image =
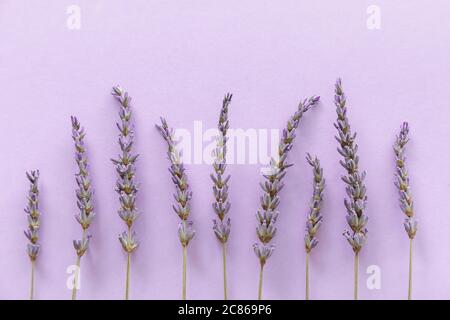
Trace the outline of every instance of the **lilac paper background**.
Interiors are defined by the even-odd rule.
[[[304,118],[290,159],[296,164],[288,173],[280,207],[279,232],[275,240],[277,248],[265,271],[264,297],[268,299],[302,299],[304,295],[304,252],[302,243],[305,217],[311,189],[311,173],[304,160],[305,151],[320,155],[328,184],[323,212],[326,220],[320,232],[320,243],[311,260],[312,299],[352,298],[353,253],[341,234],[346,227],[343,201],[344,191],[334,137],[333,86],[336,76],[343,76],[352,126],[358,133],[362,169],[367,169],[369,240],[361,256],[361,299],[404,299],[407,293],[408,240],[402,225],[403,217],[397,206],[397,195],[392,183],[394,166],[391,145],[403,119],[410,121],[412,139],[407,152],[420,228],[415,242],[414,298],[450,299],[448,202],[450,189],[449,114],[450,88],[449,57],[450,7],[447,1],[254,1],[35,1],[1,0],[0,5],[0,86],[2,90],[0,139],[0,299],[26,299],[29,285],[29,263],[25,251],[26,240],[22,233],[27,221],[23,212],[27,187],[24,172],[38,167],[41,171],[42,227],[42,249],[36,273],[36,299],[69,299],[66,268],[76,261],[71,239],[80,237],[80,229],[72,216],[76,213],[73,151],[69,115],[76,114],[85,126],[98,215],[91,231],[94,236],[88,256],[82,261],[82,299],[122,299],[124,287],[125,256],[116,237],[125,227],[118,217],[114,169],[109,159],[117,155],[117,106],[109,94],[111,85],[119,83],[133,95],[137,134],[136,150],[141,154],[137,170],[141,186],[139,204],[142,214],[135,227],[142,244],[133,259],[131,293],[133,299],[175,299],[181,296],[181,249],[176,235],[177,219],[171,208],[173,187],[169,181],[165,148],[153,125],[164,114],[174,127],[192,129],[194,120],[202,120],[205,128],[215,127],[223,94],[228,91],[235,93],[230,112],[233,128],[281,128],[301,97],[320,93],[323,103]],[[255,240],[255,217],[260,191],[258,187],[260,165],[231,165],[231,192],[233,228],[229,244],[229,294],[234,299],[254,299],[257,291],[258,263],[250,246]],[[209,165],[189,165],[189,175],[194,193],[192,216],[198,233],[189,250],[188,297],[192,299],[222,299],[221,250],[211,229],[211,186]],[[365,270],[369,265],[379,265],[382,273],[381,290],[367,290]],[[81,7],[81,30],[68,31],[66,8],[73,3]],[[366,8],[373,3],[381,7],[381,30],[368,30]]]

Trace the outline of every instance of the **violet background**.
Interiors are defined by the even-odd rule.
[[[282,128],[301,98],[319,93],[323,102],[302,121],[290,160],[296,164],[288,173],[282,193],[275,252],[266,266],[264,290],[265,299],[304,299],[304,223],[311,191],[311,172],[303,157],[308,150],[322,159],[328,186],[323,207],[325,222],[320,231],[320,243],[311,258],[311,298],[316,299],[352,299],[353,252],[341,234],[347,228],[343,203],[344,189],[334,135],[333,85],[338,75],[343,77],[352,128],[358,132],[361,167],[367,171],[369,240],[361,255],[360,295],[362,299],[406,299],[407,290],[408,242],[393,183],[394,160],[391,146],[403,120],[411,122],[411,140],[407,153],[419,227],[414,250],[414,299],[450,299],[448,198],[450,190],[449,111],[450,90],[449,61],[450,4],[446,1],[230,1],[37,1],[1,0],[0,5],[0,86],[2,90],[0,139],[0,299],[27,299],[29,287],[29,262],[25,252],[26,240],[21,231],[26,227],[25,206],[28,185],[23,172],[37,168],[41,169],[42,249],[37,265],[36,299],[69,299],[71,291],[66,288],[66,268],[76,262],[72,241],[82,233],[73,216],[76,212],[73,150],[69,115],[77,115],[87,130],[88,152],[95,191],[97,219],[90,229],[93,235],[90,250],[82,262],[82,288],[78,295],[80,299],[123,299],[126,257],[116,237],[125,227],[117,215],[118,201],[114,188],[116,174],[109,158],[117,156],[117,106],[110,94],[111,85],[119,83],[133,96],[136,127],[136,150],[141,154],[136,171],[140,182],[139,205],[142,214],[135,225],[141,244],[132,261],[131,298],[136,299],[179,299],[181,292],[181,248],[176,235],[178,220],[171,208],[173,187],[168,174],[165,145],[153,126],[163,114],[174,127],[192,129],[194,120],[202,120],[205,128],[215,127],[223,94],[229,91],[235,94],[230,111],[232,128]],[[261,165],[231,165],[232,232],[229,243],[229,296],[236,299],[254,299],[257,293],[258,262],[253,252]],[[192,216],[197,233],[189,248],[188,275],[188,299],[222,299],[221,249],[212,231],[210,165],[188,165],[188,173],[194,193]],[[66,8],[73,3],[81,7],[81,30],[66,29]],[[371,265],[381,266],[381,290],[367,290],[365,269]],[[366,28],[367,6],[374,4],[381,7],[381,31]]]

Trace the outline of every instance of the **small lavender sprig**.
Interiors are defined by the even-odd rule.
[[[368,218],[364,213],[367,201],[366,188],[364,181],[366,174],[365,172],[360,173],[359,168],[358,145],[355,143],[356,133],[352,133],[350,125],[347,116],[346,98],[342,88],[342,80],[338,79],[335,85],[335,101],[337,117],[337,121],[334,125],[338,132],[336,139],[339,143],[338,152],[343,158],[339,163],[346,169],[347,175],[341,177],[347,186],[346,190],[348,197],[344,202],[347,212],[346,220],[352,231],[345,231],[344,235],[352,247],[355,254],[354,283],[354,299],[358,300],[358,283],[359,253],[367,238],[367,227]]]
[[[122,154],[116,159],[112,159],[117,171],[118,177],[116,185],[116,191],[119,195],[120,207],[118,214],[127,226],[127,230],[119,235],[119,240],[127,255],[126,283],[125,290],[125,299],[129,300],[130,271],[131,265],[131,254],[135,251],[138,246],[138,242],[134,231],[133,230],[133,225],[138,216],[138,210],[136,206],[136,199],[138,188],[135,178],[135,165],[138,155],[133,153],[132,149],[134,141],[134,127],[132,123],[131,98],[119,85],[112,88],[112,95],[116,98],[120,105],[119,115],[121,122],[116,124],[119,131],[119,144]]]
[[[219,134],[217,138],[217,146],[213,153],[215,159],[213,164],[214,174],[210,174],[213,181],[213,192],[215,201],[212,205],[214,211],[218,219],[213,219],[213,230],[217,238],[222,243],[223,263],[224,297],[226,301],[228,298],[226,264],[226,246],[230,232],[231,226],[231,222],[230,218],[225,219],[227,214],[230,209],[231,205],[228,199],[228,183],[230,179],[230,175],[225,176],[227,148],[227,132],[229,127],[228,112],[228,108],[232,98],[232,94],[227,93],[224,97],[220,114],[218,125]]]
[[[74,279],[74,283],[72,293],[72,300],[76,300],[78,286],[78,282],[80,271],[81,259],[88,249],[91,235],[88,235],[87,231],[92,222],[95,215],[93,203],[93,191],[88,169],[88,160],[86,156],[86,150],[84,140],[86,134],[84,129],[76,117],[72,116],[71,118],[72,128],[72,136],[75,146],[75,158],[78,169],[76,175],[77,191],[76,189],[77,204],[79,211],[75,218],[82,228],[82,238],[78,240],[74,240],[73,243],[77,256],[77,268]]]
[[[31,262],[31,271],[30,294],[30,300],[34,300],[34,276],[35,266],[36,260],[40,250],[39,237],[40,221],[39,198],[39,194],[38,183],[40,174],[38,170],[25,173],[30,184],[28,195],[28,202],[26,207],[24,210],[27,214],[28,225],[28,229],[24,233],[29,241],[27,245],[27,252]]]
[[[307,253],[310,253],[313,248],[319,243],[316,237],[316,234],[321,225],[323,221],[323,217],[321,214],[321,206],[323,199],[323,194],[325,187],[325,180],[323,177],[323,168],[321,167],[319,159],[316,157],[313,158],[309,153],[306,158],[308,163],[313,169],[313,194],[310,205],[310,211],[308,215],[306,224],[305,245],[305,249]]]
[[[278,159],[272,158],[270,162],[270,169],[263,175],[265,182],[260,184],[264,193],[260,200],[261,206],[256,215],[258,224],[256,230],[258,238],[260,242],[253,245],[254,250],[260,262],[260,272],[258,298],[262,300],[262,292],[263,270],[267,260],[272,254],[274,249],[274,245],[269,245],[276,233],[276,229],[275,225],[278,214],[277,208],[280,202],[279,193],[282,189],[284,185],[282,181],[286,174],[286,169],[293,165],[285,163],[289,152],[292,148],[296,136],[295,131],[298,127],[303,114],[319,103],[320,97],[313,96],[300,102],[297,110],[293,116],[288,120],[287,125],[280,140],[278,151]]]
[[[400,207],[402,211],[406,216],[404,223],[405,230],[409,236],[410,242],[409,276],[408,299],[412,300],[412,270],[413,248],[413,240],[416,234],[418,223],[414,216],[414,207],[412,195],[410,189],[410,184],[408,172],[406,166],[406,158],[404,154],[405,148],[409,140],[408,136],[409,132],[409,126],[407,122],[403,122],[400,132],[397,136],[394,145],[394,150],[396,161],[395,186],[397,187],[400,199]]]
[[[167,153],[170,164],[169,171],[176,189],[174,196],[176,203],[173,207],[175,212],[182,221],[179,223],[178,232],[179,237],[183,250],[182,300],[186,300],[186,280],[187,258],[187,247],[195,234],[192,222],[188,220],[191,208],[190,207],[190,201],[192,197],[192,192],[189,187],[188,180],[182,160],[182,154],[177,148],[178,141],[174,141],[174,130],[168,127],[168,125],[165,119],[161,117],[161,125],[156,125],[156,127],[167,144],[168,145],[168,149]]]
[[[311,251],[319,242],[316,237],[316,235],[322,223],[323,219],[322,215],[320,214],[325,186],[325,180],[323,177],[323,170],[317,157],[312,158],[311,154],[307,154],[306,160],[313,169],[313,194],[310,205],[310,211],[307,218],[306,227],[306,232],[304,240],[305,241],[306,259],[306,300],[309,300],[309,256]]]

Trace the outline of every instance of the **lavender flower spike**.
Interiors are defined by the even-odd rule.
[[[309,256],[311,251],[318,243],[316,235],[322,223],[323,219],[322,215],[320,214],[322,201],[323,201],[323,194],[325,187],[325,180],[323,177],[323,170],[317,157],[312,158],[311,154],[307,154],[306,160],[313,169],[313,194],[310,206],[310,211],[307,218],[306,227],[306,232],[304,240],[305,241],[306,259],[306,300],[309,300]]]
[[[347,212],[347,221],[352,231],[345,231],[344,235],[352,247],[355,254],[355,264],[354,299],[358,300],[358,275],[359,253],[365,243],[367,236],[367,227],[368,218],[364,213],[367,201],[366,188],[364,181],[366,173],[359,170],[359,158],[357,154],[358,146],[355,142],[356,133],[352,133],[347,115],[346,98],[342,88],[342,84],[341,79],[338,79],[335,85],[335,101],[337,117],[337,121],[334,125],[338,132],[336,139],[339,143],[338,152],[344,158],[339,162],[345,169],[348,174],[341,178],[347,185],[346,190],[348,197],[344,202]]]
[[[211,174],[211,178],[213,182],[213,193],[215,201],[212,205],[214,211],[218,219],[213,219],[213,230],[217,238],[222,243],[223,263],[224,293],[224,300],[228,299],[226,267],[226,246],[230,232],[231,226],[231,219],[225,217],[230,209],[231,205],[228,199],[228,183],[230,179],[230,175],[225,176],[227,148],[227,132],[229,127],[228,112],[229,104],[231,103],[232,95],[228,93],[224,96],[218,124],[218,129],[219,133],[217,137],[217,146],[213,153],[215,159],[213,164],[214,174]]]
[[[74,283],[72,293],[72,300],[76,300],[77,290],[79,286],[78,282],[80,271],[81,259],[88,249],[90,236],[87,231],[95,215],[93,204],[93,191],[88,170],[88,160],[86,156],[86,150],[84,142],[84,139],[86,135],[85,131],[76,117],[72,116],[71,118],[72,128],[72,136],[75,146],[75,158],[78,169],[76,175],[77,191],[76,189],[77,204],[79,211],[75,218],[82,228],[82,238],[79,240],[74,240],[73,243],[77,256],[77,268],[74,279]]]
[[[30,184],[28,195],[28,202],[27,207],[23,210],[27,213],[28,225],[28,229],[24,233],[29,241],[27,245],[27,252],[31,262],[31,272],[30,295],[30,300],[34,300],[34,277],[35,263],[40,250],[39,237],[40,221],[39,198],[39,194],[38,183],[40,174],[38,170],[25,173]]]
[[[132,123],[131,98],[119,85],[112,88],[112,95],[116,98],[120,106],[119,114],[120,122],[116,124],[119,131],[119,144],[121,151],[121,155],[116,159],[112,159],[113,164],[115,165],[118,176],[116,187],[116,191],[119,195],[120,207],[118,214],[127,226],[127,230],[119,235],[119,240],[124,250],[127,254],[126,285],[125,292],[125,300],[129,299],[130,270],[131,266],[131,254],[135,251],[138,246],[138,242],[133,231],[133,225],[138,216],[138,210],[136,206],[136,199],[138,188],[135,178],[135,165],[138,155],[133,154],[132,150],[134,139],[134,127]]]
[[[187,258],[187,248],[195,233],[192,222],[188,220],[190,212],[190,201],[192,197],[192,193],[189,187],[188,180],[182,160],[182,154],[177,148],[178,141],[174,141],[174,130],[168,127],[168,125],[165,119],[161,117],[161,125],[156,125],[156,127],[167,144],[168,148],[167,155],[170,162],[169,171],[176,189],[174,196],[176,203],[173,207],[175,212],[181,220],[178,230],[179,239],[183,249],[183,276],[182,299],[186,301],[186,280]]]
[[[262,300],[262,291],[263,269],[266,262],[273,252],[274,246],[270,244],[275,235],[277,230],[275,225],[278,215],[277,208],[280,202],[279,193],[284,185],[282,181],[286,173],[286,169],[293,165],[286,162],[289,152],[292,148],[296,136],[295,132],[299,125],[299,123],[304,114],[318,103],[321,97],[313,96],[300,102],[297,110],[289,120],[280,140],[278,151],[278,159],[272,158],[270,164],[269,170],[263,175],[265,182],[260,184],[263,191],[263,195],[260,200],[261,206],[256,215],[258,224],[256,230],[260,243],[256,243],[253,247],[255,253],[259,259],[260,263],[260,273],[258,298]]]
[[[408,136],[409,130],[409,126],[407,122],[403,122],[400,133],[397,137],[394,146],[394,151],[396,159],[396,170],[395,179],[396,177],[395,185],[399,191],[400,201],[400,207],[402,211],[406,216],[405,222],[404,223],[405,229],[410,239],[414,239],[417,229],[417,222],[414,217],[414,208],[412,196],[410,189],[409,177],[407,169],[405,165],[406,161],[404,154],[405,147],[409,140]]]
[[[406,163],[406,158],[404,155],[405,147],[409,140],[408,136],[409,132],[409,126],[407,122],[404,122],[401,127],[400,133],[396,138],[394,146],[394,150],[396,161],[395,185],[398,189],[400,200],[400,207],[402,211],[406,216],[404,223],[405,229],[410,239],[410,254],[409,277],[408,299],[412,300],[412,257],[413,251],[412,247],[413,241],[417,231],[417,227],[418,223],[414,216],[414,208],[412,196],[410,189],[410,184],[408,172],[405,165]]]
[[[313,169],[313,195],[311,201],[310,208],[310,212],[308,215],[306,224],[305,245],[305,249],[307,253],[310,253],[313,248],[319,243],[316,237],[316,234],[322,223],[323,219],[322,215],[320,214],[322,201],[323,201],[323,194],[325,187],[325,180],[323,177],[323,170],[317,157],[312,158],[311,154],[307,154],[307,161]]]

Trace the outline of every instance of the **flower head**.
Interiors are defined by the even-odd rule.
[[[352,132],[347,116],[346,97],[343,91],[341,79],[338,79],[335,85],[335,100],[337,119],[334,125],[338,132],[336,139],[339,144],[338,151],[343,159],[339,162],[345,169],[347,174],[341,177],[346,184],[347,199],[343,200],[347,211],[347,221],[352,231],[353,232],[345,231],[344,235],[352,247],[354,252],[358,253],[366,241],[367,233],[366,226],[369,218],[365,215],[365,210],[367,201],[366,188],[364,181],[365,177],[365,172],[360,172],[359,167],[359,158],[357,154],[358,146],[355,142],[356,134]]]
[[[321,210],[321,206],[323,199],[323,194],[325,187],[325,180],[323,177],[323,170],[317,157],[313,158],[309,153],[306,158],[308,163],[312,166],[313,170],[314,179],[313,180],[313,194],[310,205],[310,211],[308,215],[306,225],[305,244],[305,248],[308,253],[318,244],[318,240],[315,236],[322,223],[323,219],[322,215],[320,214]]]
[[[134,222],[138,216],[138,210],[136,206],[136,198],[138,191],[138,187],[135,178],[135,164],[139,155],[133,153],[132,149],[134,141],[134,126],[132,123],[131,98],[126,91],[119,86],[115,86],[112,90],[112,94],[119,103],[120,107],[119,112],[120,122],[116,123],[119,131],[119,144],[121,152],[117,158],[111,160],[115,166],[118,176],[116,184],[116,191],[119,195],[120,207],[118,211],[118,215],[125,223],[129,230],[118,237],[125,251],[129,253],[133,252],[138,245],[130,240],[135,238],[135,233],[130,232]]]
[[[27,214],[28,225],[28,229],[23,232],[30,243],[27,246],[27,251],[29,256],[32,261],[35,261],[38,255],[40,248],[40,246],[38,242],[39,238],[40,221],[39,200],[39,194],[38,183],[40,174],[38,170],[25,173],[30,184],[29,188],[28,197],[28,202],[26,207],[24,210]]]
[[[232,94],[226,94],[223,101],[218,123],[218,135],[216,139],[217,143],[215,150],[213,152],[213,156],[215,157],[213,165],[214,173],[210,175],[213,182],[213,189],[214,201],[212,205],[213,210],[217,217],[217,219],[213,219],[213,229],[219,241],[224,244],[228,241],[229,234],[231,230],[231,222],[230,218],[224,219],[232,206],[228,199],[228,184],[231,177],[230,175],[225,175],[226,166],[227,144],[228,139],[227,132],[229,128],[228,109],[232,98]]]
[[[75,217],[77,221],[82,227],[84,230],[88,229],[95,215],[93,204],[93,191],[88,169],[88,160],[86,156],[86,149],[84,141],[86,134],[84,129],[76,117],[72,116],[71,118],[72,126],[72,135],[75,145],[75,159],[78,167],[78,171],[76,174],[76,182],[78,187],[76,191],[77,205],[79,209],[79,213]]]
[[[170,164],[169,171],[176,190],[174,195],[175,203],[173,209],[181,220],[178,230],[179,239],[183,247],[186,247],[195,235],[195,231],[193,228],[193,223],[188,220],[190,213],[190,201],[192,197],[185,168],[181,160],[181,153],[177,148],[178,141],[175,141],[174,136],[174,130],[168,126],[167,121],[163,118],[161,118],[161,125],[155,125],[158,131],[166,142],[168,147],[167,154]]]
[[[287,157],[293,146],[293,143],[296,136],[295,132],[304,113],[311,109],[313,106],[317,105],[320,99],[318,96],[313,96],[308,99],[301,101],[298,106],[297,110],[294,114],[288,121],[281,138],[279,144],[277,157],[270,160],[270,167],[265,169],[263,175],[265,181],[260,184],[264,193],[260,199],[260,206],[256,215],[258,224],[256,230],[257,235],[260,243],[254,246],[255,251],[259,259],[261,264],[265,264],[266,260],[270,257],[275,247],[268,245],[274,237],[277,230],[275,226],[276,220],[279,214],[277,210],[280,201],[279,192],[283,189],[284,185],[282,181],[286,174],[286,169],[293,165],[287,163]]]
[[[393,147],[396,159],[396,166],[395,181],[394,183],[398,190],[399,196],[400,207],[402,211],[407,217],[404,223],[405,229],[410,239],[414,238],[417,231],[417,226],[418,222],[414,218],[414,204],[410,187],[409,175],[406,166],[406,158],[404,154],[406,146],[409,140],[408,133],[409,135],[409,126],[407,122],[404,122],[401,127],[399,135],[397,135],[396,140]]]

